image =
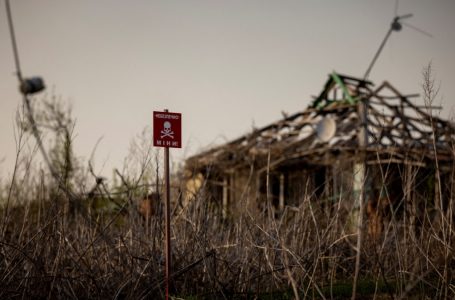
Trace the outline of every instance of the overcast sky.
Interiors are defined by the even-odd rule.
[[[306,108],[314,95],[318,95],[330,72],[335,71],[353,76],[362,77],[386,33],[394,16],[395,0],[311,0],[290,1],[286,0],[217,0],[193,1],[151,0],[145,1],[95,0],[11,0],[12,8],[24,76],[41,75],[50,90],[71,104],[76,122],[75,152],[77,156],[88,158],[98,139],[102,138],[95,155],[95,171],[110,175],[113,167],[121,168],[132,138],[152,123],[152,111],[166,109],[183,114],[183,149],[171,151],[176,160],[248,132],[253,126],[260,127],[281,118],[281,111],[292,113]],[[377,84],[387,79],[403,93],[421,93],[422,68],[432,60],[437,80],[441,85],[439,99],[444,107],[443,116],[448,117],[455,104],[455,0],[400,0],[397,14],[414,13],[406,22],[432,34],[433,39],[405,26],[401,32],[393,33],[369,77]],[[13,130],[15,113],[21,101],[14,72],[13,57],[7,25],[5,6],[2,0],[0,8],[0,176],[11,174],[15,149]]]

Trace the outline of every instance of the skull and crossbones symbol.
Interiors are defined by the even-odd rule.
[[[163,130],[161,130],[161,138],[168,137],[172,139],[174,139],[174,133],[171,128],[171,122],[167,121],[166,120],[163,124]]]

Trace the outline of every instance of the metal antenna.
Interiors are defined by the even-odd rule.
[[[406,14],[406,15],[399,16],[395,16],[391,24],[389,29],[386,34],[386,35],[381,44],[375,55],[366,72],[364,76],[364,80],[367,80],[370,73],[375,63],[383,49],[393,30],[394,31],[399,31],[402,29],[402,25],[400,22],[401,20],[412,17],[414,15],[410,14]]]
[[[411,18],[414,14],[406,14],[398,17],[399,0],[396,0],[394,10],[394,19],[393,19],[389,29],[386,34],[386,35],[381,44],[367,70],[364,76],[364,80],[367,80],[374,65],[379,56],[383,49],[393,30],[394,31],[401,31],[403,25],[415,30],[427,36],[432,38],[433,36],[429,33],[419,28],[405,22],[402,22],[403,19]]]

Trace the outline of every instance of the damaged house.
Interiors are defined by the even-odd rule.
[[[188,182],[188,191],[196,193],[195,187],[205,186],[200,191],[216,210],[225,217],[246,209],[259,212],[272,212],[276,217],[286,211],[296,210],[306,198],[318,205],[323,213],[330,214],[336,206],[348,213],[359,206],[359,199],[363,195],[372,226],[370,230],[380,232],[383,220],[389,212],[401,218],[405,216],[415,225],[423,222],[422,212],[446,208],[452,196],[451,188],[454,152],[453,144],[455,133],[454,124],[434,116],[431,112],[438,107],[415,105],[410,99],[419,95],[403,95],[387,81],[376,87],[372,82],[332,73],[320,94],[307,109],[284,118],[263,128],[257,129],[237,139],[189,158],[186,163],[186,169],[191,178]]]

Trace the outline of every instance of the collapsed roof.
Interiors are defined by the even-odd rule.
[[[412,164],[424,166],[436,159],[443,161],[452,161],[454,153],[453,143],[455,135],[454,124],[432,115],[432,110],[438,109],[429,105],[419,106],[412,103],[409,99],[419,95],[402,95],[399,91],[386,81],[377,87],[371,82],[338,74],[332,73],[319,96],[306,109],[259,129],[255,129],[251,132],[237,139],[194,156],[187,160],[187,168],[200,171],[209,166],[224,172],[252,166],[276,168],[290,166],[300,163],[323,165],[328,165],[339,159],[359,159],[359,153],[365,154],[368,163],[373,164],[386,162]]]

